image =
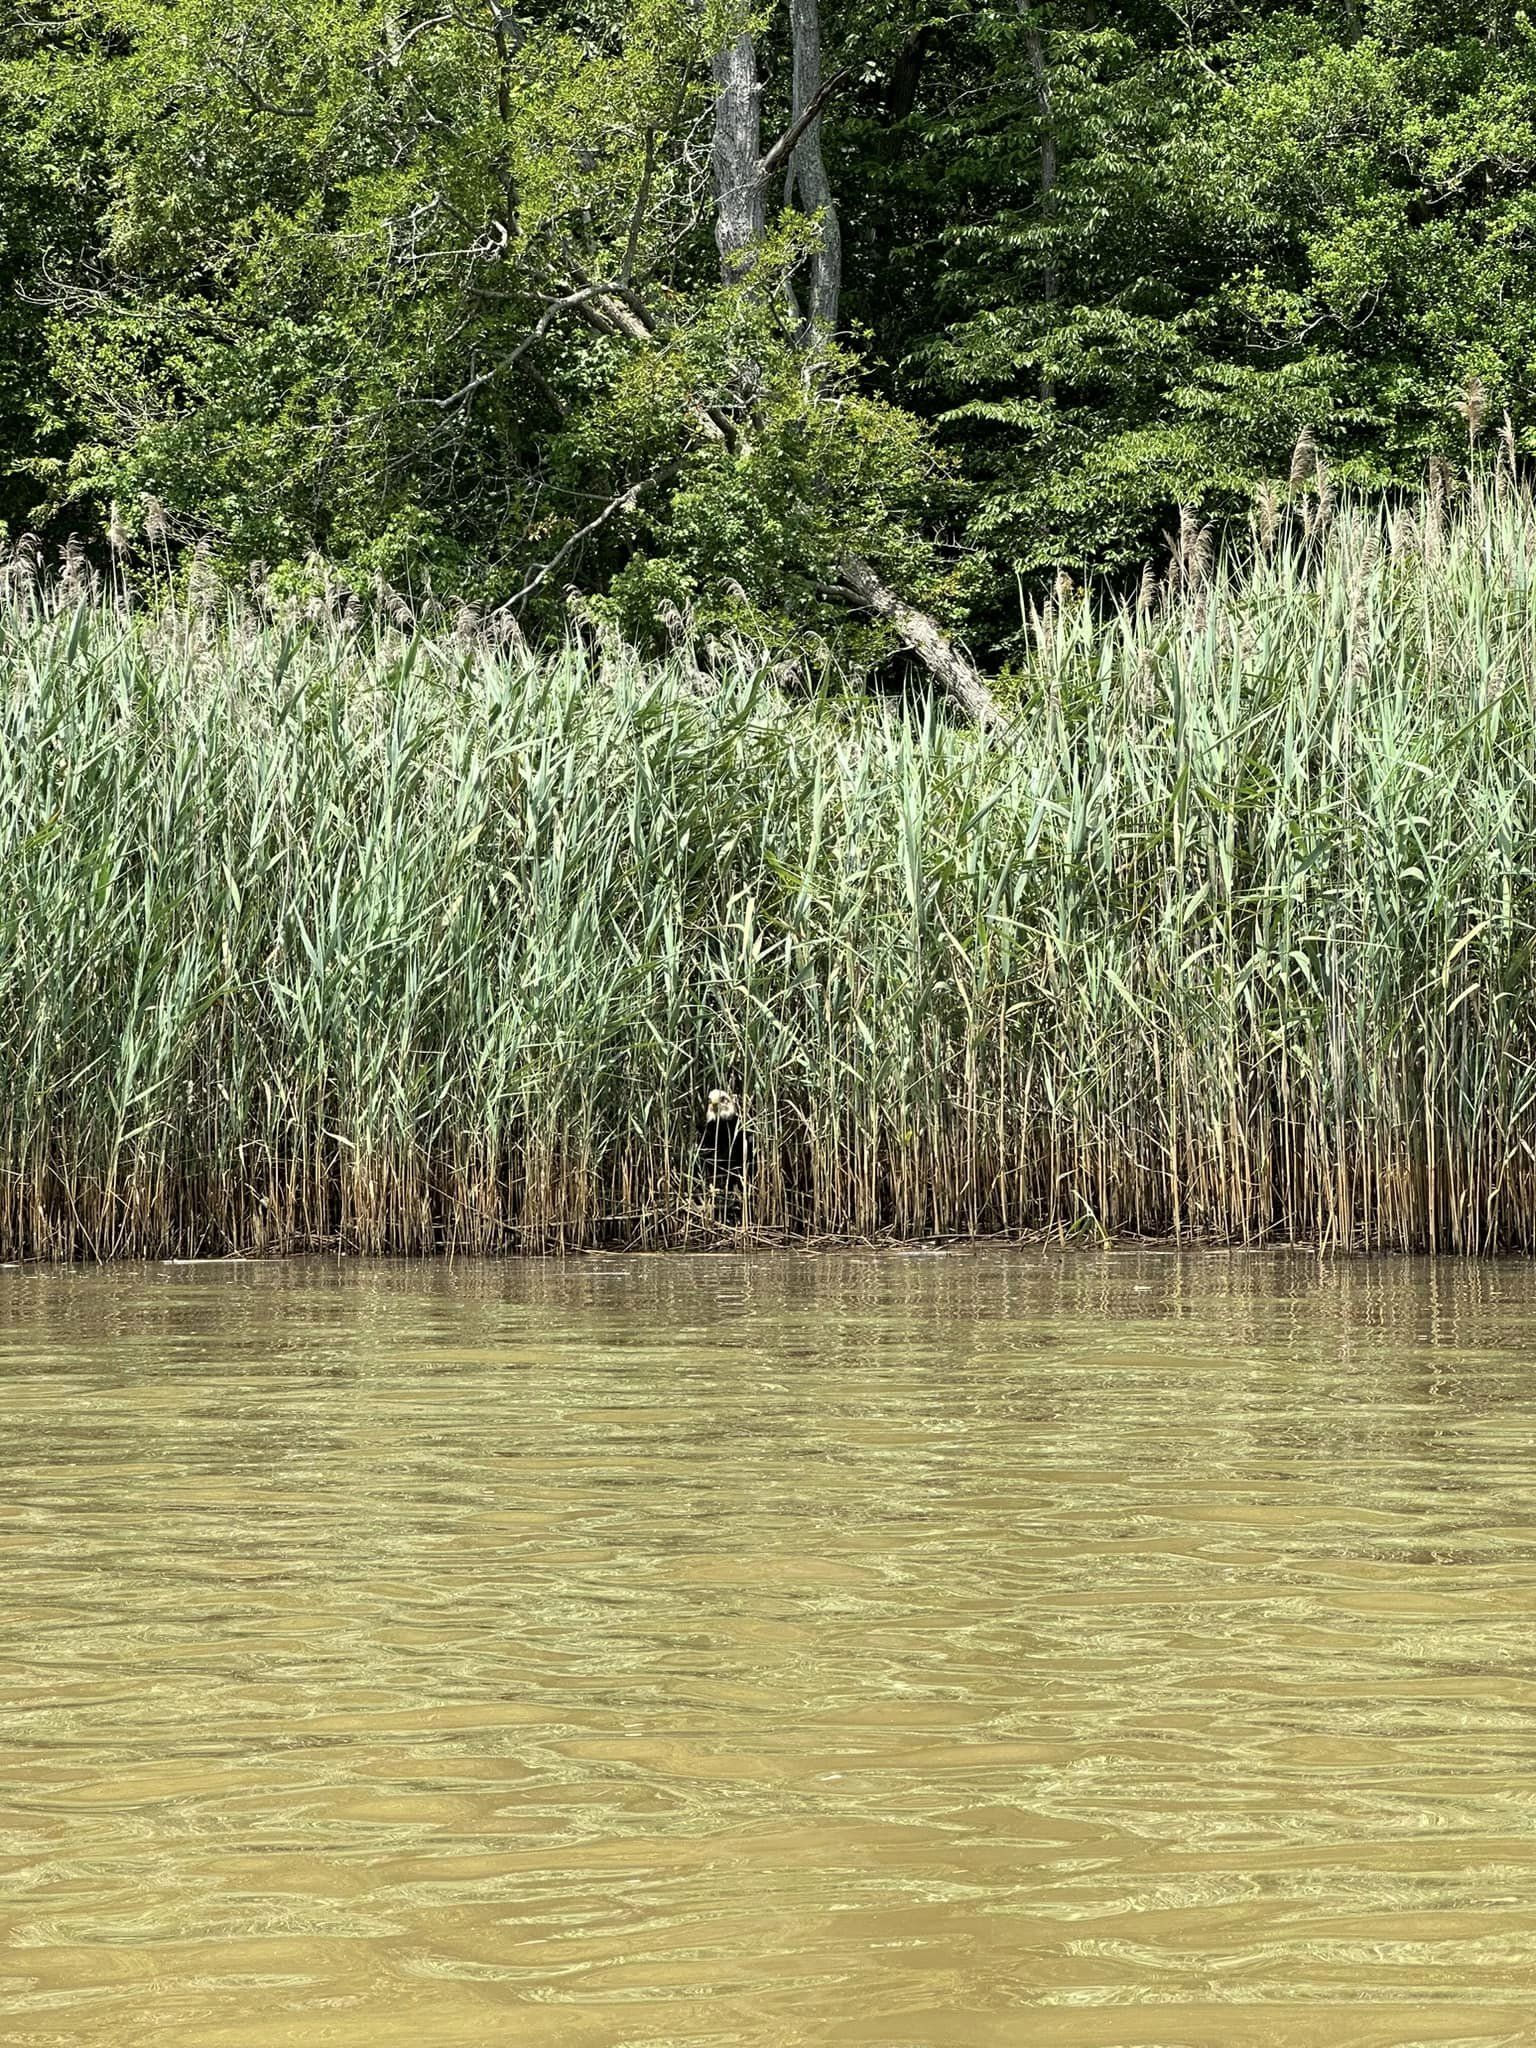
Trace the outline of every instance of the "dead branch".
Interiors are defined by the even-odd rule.
[[[530,577],[520,590],[489,614],[491,618],[518,608],[541,587],[583,542],[598,532],[614,518],[635,507],[647,488],[670,480],[681,465],[674,461],[648,477],[641,479],[614,498],[588,523],[569,537],[559,550]]]
[[[999,729],[1005,718],[983,677],[928,614],[907,603],[886,585],[863,557],[849,555],[841,562],[839,574],[844,587],[859,603],[890,623],[898,635],[966,716],[984,727]]]

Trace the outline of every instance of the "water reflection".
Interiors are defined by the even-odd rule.
[[[1535,1280],[1528,1268],[1187,1255],[640,1258],[449,1268],[289,1265],[1,1275],[0,2039],[19,2042],[229,2044],[820,2044],[1185,2048],[1527,2041],[1536,2027],[1536,1755]]]

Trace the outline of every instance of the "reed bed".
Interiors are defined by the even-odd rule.
[[[118,595],[41,594],[23,573],[0,604],[0,1254],[12,1258],[265,1252],[319,1245],[393,1253],[704,1241],[730,1230],[803,1237],[1053,1231],[1489,1252],[1536,1241],[1536,510],[1513,485],[1388,513],[1347,506],[1216,562],[1188,544],[1168,584],[1116,609],[1066,594],[1033,624],[1012,730],[992,737],[850,691],[797,695],[745,652],[657,662],[575,644],[547,657],[374,627],[131,612]],[[716,1081],[738,1090],[757,1153],[741,1215],[711,1199],[694,1170],[701,1101]]]

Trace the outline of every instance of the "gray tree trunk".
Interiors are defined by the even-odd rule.
[[[761,148],[761,88],[752,36],[744,32],[734,36],[715,56],[712,67],[716,96],[711,165],[716,209],[715,235],[725,277],[734,282],[747,269],[766,232],[766,197]]]
[[[806,127],[791,156],[787,196],[808,213],[821,215],[821,238],[812,263],[808,307],[812,338],[836,331],[842,274],[840,222],[821,150],[821,120],[819,115]],[[792,126],[798,124],[823,87],[819,0],[790,0],[792,47]]]

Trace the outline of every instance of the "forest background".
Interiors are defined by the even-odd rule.
[[[954,629],[995,669],[1018,651],[1029,600],[1061,573],[1134,575],[1181,521],[1232,516],[1315,442],[1341,484],[1392,492],[1499,426],[1519,456],[1536,364],[1536,28],[1520,8],[1392,1],[934,6],[921,0],[801,0],[750,15],[720,0],[317,0],[27,0],[0,25],[0,522],[93,547],[139,545],[141,562],[299,596],[316,585],[386,605],[465,600],[535,638],[605,619],[643,647],[687,626],[837,662],[879,651],[893,594]]]

